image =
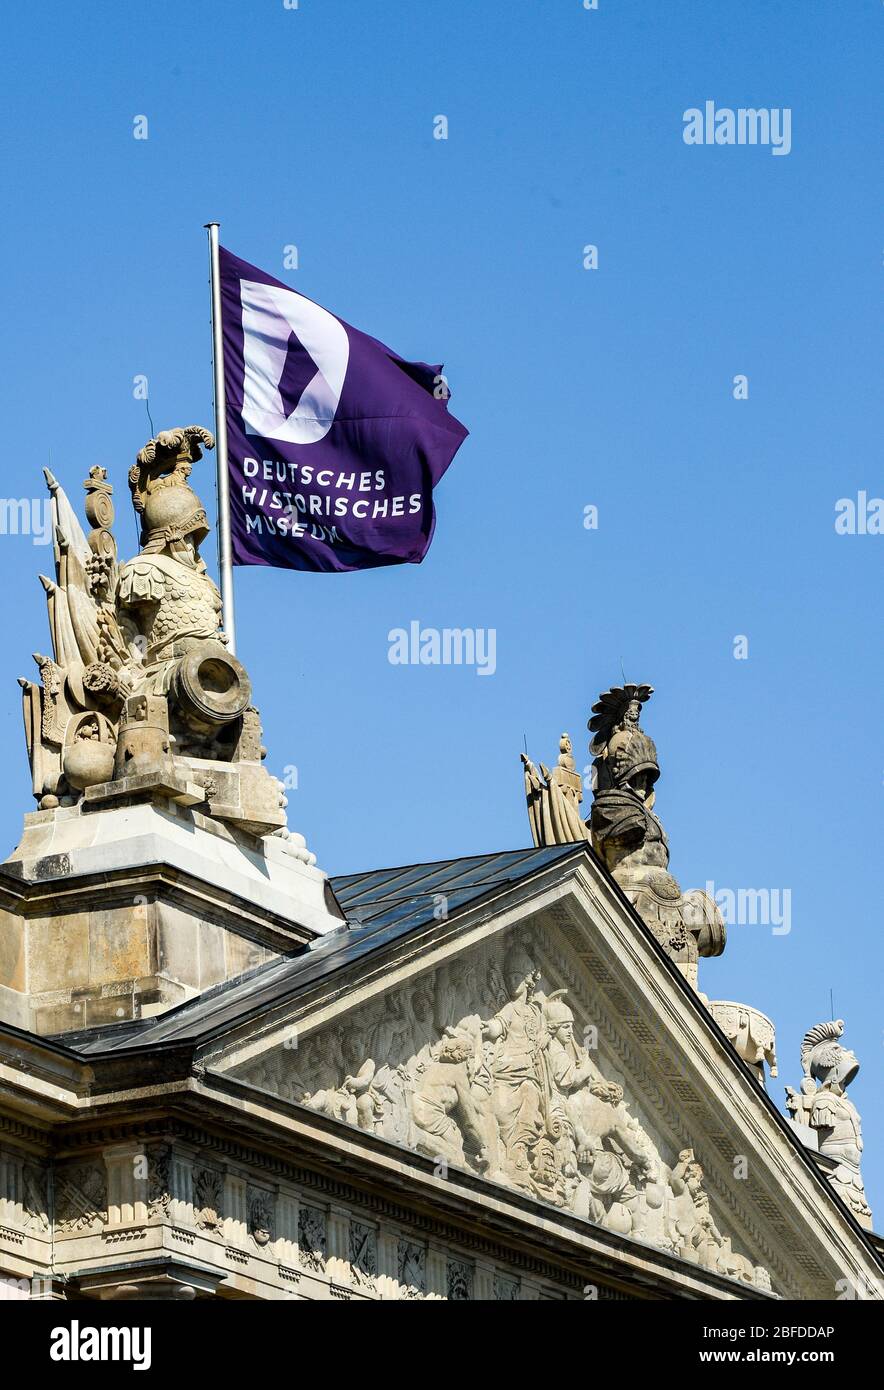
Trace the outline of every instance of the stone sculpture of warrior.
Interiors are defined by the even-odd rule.
[[[802,1043],[801,1058],[803,1077],[800,1094],[788,1087],[789,1106],[794,1118],[817,1131],[819,1152],[838,1163],[828,1179],[862,1226],[872,1230],[872,1216],[866,1197],[860,1166],[863,1145],[859,1113],[845,1092],[859,1071],[859,1062],[854,1053],[842,1046],[838,1040],[843,1035],[844,1025],[842,1020],[820,1023],[807,1032]]]
[[[589,750],[593,755],[593,806],[588,824],[580,819],[581,781],[574,765],[569,736],[562,734],[558,766],[551,771],[540,764],[540,770],[523,754],[529,819],[535,844],[539,846],[589,840],[661,944],[696,989],[698,956],[722,953],[727,930],[716,904],[703,891],[684,893],[668,870],[669,848],[665,831],[654,811],[655,785],[660,775],[655,743],[640,725],[641,710],[654,691],[650,685],[627,684],[604,692],[593,707],[588,727],[593,735]]]
[[[715,902],[699,889],[685,894],[669,870],[669,848],[666,833],[654,810],[655,786],[660,774],[655,743],[640,726],[641,710],[654,691],[649,685],[628,685],[613,688],[599,697],[588,725],[592,738],[594,797],[590,822],[593,846],[660,942],[693,985],[697,986],[697,956],[719,955],[723,950],[727,932]]]

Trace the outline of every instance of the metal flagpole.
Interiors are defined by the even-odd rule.
[[[228,638],[228,649],[234,656],[236,651],[232,555],[230,521],[227,425],[221,305],[219,238],[219,222],[205,224],[209,237],[212,325],[218,516],[217,521],[218,559],[222,605],[223,628]]]

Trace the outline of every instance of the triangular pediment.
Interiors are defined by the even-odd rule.
[[[845,1284],[866,1287],[878,1278],[874,1258],[749,1070],[742,1064],[695,994],[669,963],[604,870],[585,851],[575,851],[451,914],[439,914],[400,934],[378,934],[377,946],[332,969],[308,971],[308,983],[259,1019],[231,1032],[205,1055],[212,1070],[374,1139],[432,1163],[435,1177],[469,1173],[473,1190],[505,1188],[539,1204],[685,1262],[698,1274],[790,1298],[837,1298]]]

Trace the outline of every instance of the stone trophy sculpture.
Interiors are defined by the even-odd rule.
[[[701,995],[708,1009],[737,1052],[753,1072],[761,1085],[765,1086],[765,1062],[769,1068],[771,1079],[778,1075],[774,1024],[768,1017],[752,1006],[732,1001],[708,1000],[705,995]]]
[[[55,579],[44,578],[53,656],[35,655],[41,683],[20,680],[33,791],[41,811],[86,802],[94,808],[156,789],[182,805],[198,805],[210,815],[260,836],[286,827],[282,785],[262,767],[261,729],[246,670],[227,648],[221,625],[221,599],[199,551],[209,532],[205,509],[189,483],[192,467],[215,442],[207,429],[192,426],[162,432],[139,452],[128,481],[141,527],[139,555],[121,565],[112,531],[114,507],[105,469],[93,466],[86,481],[86,516],[93,529],[86,536],[63,490],[47,470],[55,529]]]
[[[786,1086],[787,1107],[795,1123],[807,1125],[816,1132],[819,1152],[837,1165],[826,1176],[861,1226],[872,1230],[872,1216],[866,1197],[860,1166],[863,1145],[860,1116],[845,1092],[859,1071],[859,1063],[854,1053],[842,1046],[838,1040],[843,1035],[844,1025],[842,1019],[817,1025],[806,1033],[801,1046],[801,1062],[803,1074],[800,1091]]]
[[[529,817],[535,845],[539,846],[588,840],[662,945],[696,988],[698,956],[718,956],[725,949],[726,927],[716,903],[701,890],[684,893],[668,870],[669,850],[666,834],[654,811],[655,785],[660,775],[655,743],[640,726],[641,709],[654,691],[651,686],[630,684],[604,692],[592,709],[588,727],[593,736],[589,749],[593,756],[593,803],[589,822],[582,821],[579,811],[582,795],[581,779],[575,768],[569,735],[561,735],[559,764],[551,771],[542,764],[539,771],[523,753]]]

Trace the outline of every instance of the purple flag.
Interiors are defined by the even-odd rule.
[[[348,571],[424,559],[436,524],[432,492],[468,432],[447,410],[448,389],[439,366],[409,362],[299,293],[221,248],[221,293],[227,416],[233,564],[274,566],[314,571]]]

